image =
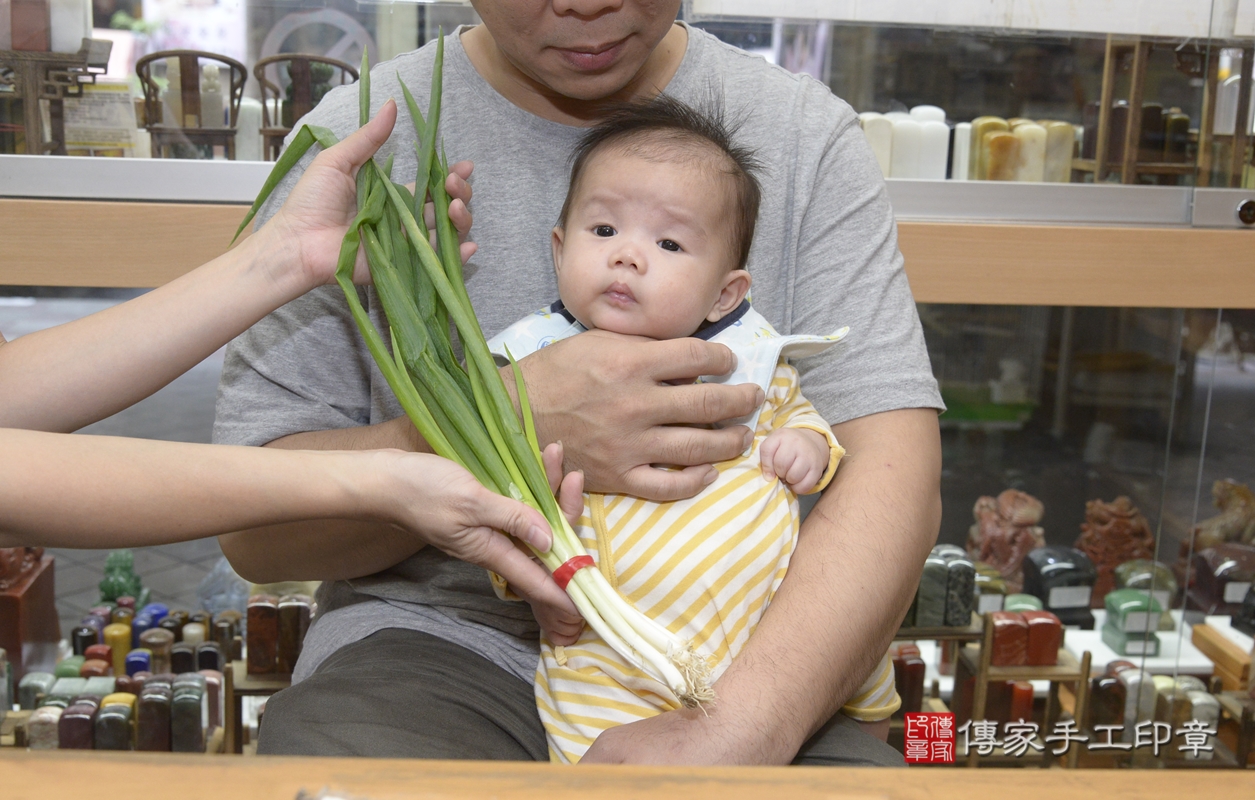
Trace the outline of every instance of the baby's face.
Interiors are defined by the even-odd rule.
[[[731,180],[705,164],[676,160],[656,161],[609,148],[594,155],[585,168],[570,208],[565,229],[554,229],[553,246],[559,293],[567,309],[586,327],[659,339],[677,338],[692,335],[704,320],[716,321],[738,305],[749,287],[748,272],[733,269],[736,249],[733,239],[735,204]]]

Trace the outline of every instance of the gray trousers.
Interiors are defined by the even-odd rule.
[[[335,652],[306,680],[273,696],[266,704],[257,751],[263,754],[548,761],[548,752],[531,685],[469,650],[421,632],[388,628]],[[794,763],[812,765],[902,766],[904,758],[894,749],[860,730],[853,721],[839,713],[802,747]]]

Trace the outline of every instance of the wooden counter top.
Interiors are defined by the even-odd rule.
[[[11,751],[0,757],[0,794],[7,800],[41,800],[64,797],[90,797],[94,800],[132,800],[137,796],[178,797],[182,800],[251,800],[255,798],[293,800],[303,788],[311,797],[324,788],[354,800],[383,800],[387,798],[481,798],[554,800],[558,798],[637,798],[650,797],[795,800],[826,797],[835,800],[966,800],[973,798],[1028,800],[1138,800],[1152,796],[1180,800],[1202,792],[1215,798],[1250,797],[1255,789],[1255,774],[1243,771],[1143,771],[929,768],[882,769],[764,768],[559,767],[539,764],[403,760],[199,756]]]
[[[914,297],[918,302],[1184,308],[1255,308],[1255,282],[1249,278],[1255,231],[1153,227],[952,223],[903,221],[899,223],[899,240]],[[130,287],[159,286],[224,252],[247,208],[241,205],[47,200],[0,198],[0,285]]]

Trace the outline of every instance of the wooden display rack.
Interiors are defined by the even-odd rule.
[[[1220,703],[1222,717],[1227,716],[1238,725],[1238,737],[1233,753],[1236,766],[1240,768],[1246,768],[1255,747],[1255,699],[1246,692],[1232,691],[1225,691],[1214,694]]]
[[[1154,43],[1142,38],[1122,39],[1114,35],[1107,35],[1095,144],[1094,159],[1074,159],[1073,171],[1094,174],[1095,183],[1104,182],[1115,166],[1109,161],[1108,145],[1112,122],[1111,108],[1115,97],[1116,75],[1124,58],[1131,57],[1127,126],[1124,132],[1123,153],[1118,168],[1121,184],[1135,184],[1139,175],[1196,175],[1196,186],[1210,186],[1213,167],[1213,145],[1217,138],[1231,139],[1230,162],[1222,172],[1227,176],[1221,186],[1238,187],[1242,185],[1248,139],[1246,122],[1250,117],[1250,104],[1255,46],[1248,42],[1234,43],[1243,50],[1243,63],[1235,128],[1232,136],[1217,137],[1214,133],[1215,104],[1218,87],[1219,50],[1223,43],[1214,43],[1209,50],[1199,53],[1203,60],[1204,97],[1197,137],[1198,162],[1144,162],[1138,160],[1147,67]]]
[[[224,753],[229,754],[244,754],[243,710],[243,697],[248,696],[268,697],[291,685],[291,674],[250,675],[247,670],[247,663],[243,660],[236,660],[225,665],[223,670],[224,680],[224,721],[225,736]]]
[[[1086,650],[1079,661],[1063,647],[1059,648],[1056,664],[1051,666],[992,666],[993,621],[991,615],[985,615],[983,633],[979,650],[974,650],[969,646],[960,647],[958,656],[975,677],[971,719],[982,719],[986,710],[989,684],[993,682],[1046,680],[1050,682],[1042,729],[1048,732],[1059,709],[1058,686],[1063,683],[1075,684],[1075,702],[1074,715],[1079,727],[1088,707],[1091,654]],[[979,766],[981,759],[998,759],[998,755],[982,756],[970,747],[967,756],[969,768]],[[1066,765],[1071,768],[1076,768],[1080,747],[1071,746],[1066,754]],[[1024,763],[1025,759],[1009,759],[1015,763]],[[1043,765],[1049,761],[1043,751]]]
[[[1241,693],[1248,689],[1251,676],[1251,654],[1245,650],[1223,633],[1206,622],[1193,625],[1191,629],[1191,643],[1205,656],[1211,660],[1215,667],[1215,675],[1221,679],[1224,690]]]

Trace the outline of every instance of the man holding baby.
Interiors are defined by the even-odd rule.
[[[825,354],[795,362],[803,391],[848,453],[802,527],[788,571],[752,636],[714,685],[718,702],[705,709],[678,709],[603,731],[583,757],[586,762],[729,764],[894,764],[901,757],[838,713],[881,659],[910,601],[940,523],[938,395],[902,262],[885,186],[851,108],[812,78],[792,75],[676,20],[681,0],[473,0],[483,24],[454,31],[445,40],[441,134],[450,162],[474,162],[474,251],[465,270],[468,292],[487,337],[558,297],[551,242],[567,190],[571,151],[608,103],[648,100],[661,92],[698,108],[716,104],[760,165],[761,203],[746,268],[753,277],[752,305],[780,334],[829,333],[848,325],[849,337]],[[532,689],[540,619],[570,614],[569,602],[538,565],[533,583],[512,587],[531,604],[498,600],[485,571],[413,542],[385,525],[346,521],[274,527],[263,536],[222,536],[223,549],[242,576],[255,581],[310,579],[325,581],[293,686],[270,701],[259,743],[260,752],[458,758],[549,759]],[[692,338],[653,341],[592,330],[542,348],[521,362],[542,442],[562,441],[568,470],[582,470],[588,490],[666,501],[695,496],[717,477],[713,464],[739,456],[752,434],[745,426],[711,427],[747,415],[763,402],[759,387],[693,380],[732,372],[736,359],[725,346]],[[220,391],[215,442],[301,449],[428,449],[401,411],[360,340],[337,287],[323,287],[273,313],[230,346]],[[374,104],[401,95],[398,75],[426,108],[435,42],[372,70]],[[356,86],[330,94],[306,120],[345,136],[357,127]],[[394,176],[414,175],[413,130],[404,112],[379,159],[395,156]],[[300,170],[281,185],[259,222],[279,206]],[[370,290],[365,293],[376,326],[386,325]],[[469,185],[457,182],[463,206],[471,201]]]

